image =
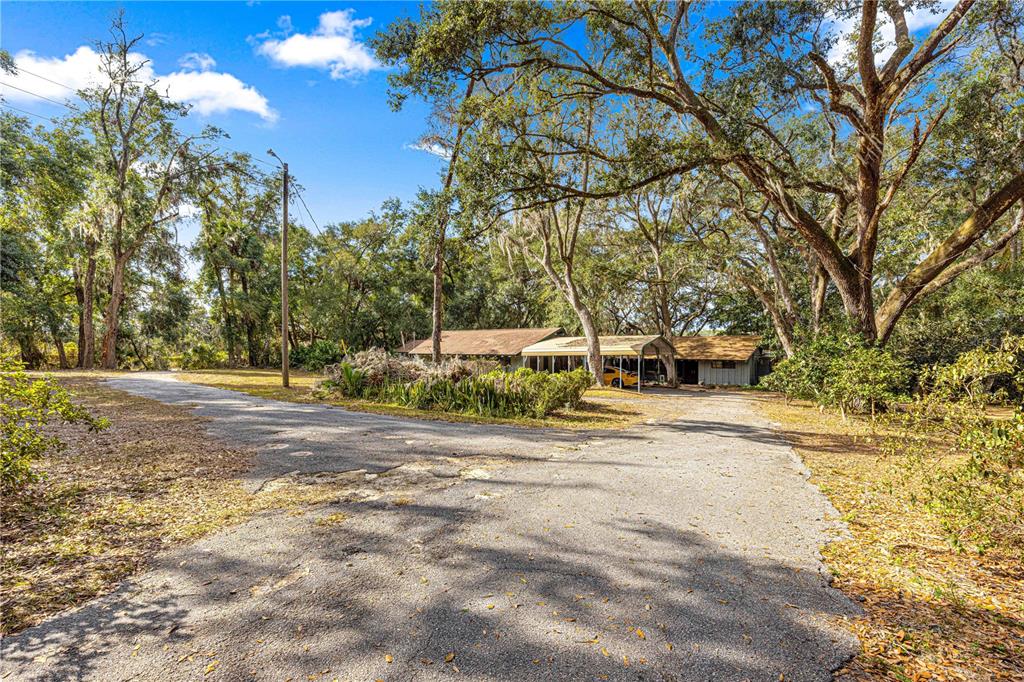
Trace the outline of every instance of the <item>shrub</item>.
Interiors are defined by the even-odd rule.
[[[965,537],[976,541],[982,548],[990,544],[1024,546],[1024,409],[1018,408],[1009,420],[969,420],[959,432],[955,449],[963,455],[963,461],[952,467],[931,472],[927,478],[930,507],[944,517],[946,529],[958,545]]]
[[[84,423],[92,430],[102,429],[108,425],[105,419],[96,419],[82,406],[74,402],[68,392],[49,378],[33,379],[26,374],[22,363],[5,354],[0,356],[0,488],[5,494],[16,492],[39,478],[39,474],[32,470],[31,464],[49,451],[59,451],[65,444],[54,436],[45,434],[45,427],[50,421],[57,420],[67,423]]]
[[[327,365],[339,363],[344,355],[340,346],[336,343],[324,339],[320,339],[307,346],[296,346],[291,348],[289,352],[289,362],[292,366],[299,367],[312,372],[322,372]]]
[[[342,396],[397,404],[418,409],[465,413],[494,417],[542,417],[564,407],[578,407],[592,377],[584,370],[553,374],[522,368],[510,373],[501,369],[493,361],[467,361],[454,359],[435,365],[416,359],[403,359],[375,349],[346,356],[345,361],[325,368],[325,377],[318,386],[319,391],[335,393]]]
[[[214,349],[210,344],[200,342],[195,345],[183,353],[181,357],[181,369],[213,369],[226,367],[228,363],[228,357],[226,352]]]
[[[982,548],[992,545],[1024,547],[1024,411],[1018,397],[1024,384],[1024,337],[1009,336],[995,349],[977,349],[961,354],[955,362],[931,368],[923,373],[920,392],[898,417],[896,434],[885,443],[889,453],[909,461],[911,471],[921,474],[925,490],[924,503],[941,517],[951,540],[956,546],[970,540]],[[1011,417],[1004,417],[992,412],[991,405],[1016,401]]]
[[[345,362],[327,366],[324,370],[326,378],[318,384],[318,390],[334,390],[343,396],[357,398],[362,396],[365,382],[365,372],[354,368],[349,362]]]
[[[844,416],[848,411],[867,412],[874,416],[878,405],[886,406],[903,400],[911,377],[911,370],[906,362],[879,348],[859,346],[849,349],[845,355],[837,358],[830,365],[822,393],[826,404],[838,408]]]
[[[878,406],[884,407],[903,399],[911,377],[909,365],[884,349],[864,345],[857,337],[850,335],[820,335],[801,347],[793,356],[778,363],[762,383],[765,388],[783,393],[787,399],[809,399],[820,406],[838,408],[844,415],[848,412],[870,412],[873,416]]]
[[[339,363],[343,359],[344,354],[340,346],[333,342],[321,339],[305,346],[292,346],[289,353],[289,361],[292,366],[301,368],[314,372],[322,372],[326,366]]]

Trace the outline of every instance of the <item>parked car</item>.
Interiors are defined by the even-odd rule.
[[[640,380],[636,372],[623,369],[620,374],[620,369],[616,367],[605,366],[603,377],[605,383],[617,388],[628,387],[635,387]]]

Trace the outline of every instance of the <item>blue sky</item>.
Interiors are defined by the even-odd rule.
[[[105,2],[3,2],[0,6],[0,45],[12,53],[23,68],[77,88],[93,69],[91,45],[107,37],[111,16],[123,6],[131,32],[146,34],[137,49],[151,61],[153,73],[174,98],[192,102],[191,125],[214,124],[230,134],[229,146],[264,157],[269,146],[283,158],[306,191],[304,195],[319,224],[363,217],[388,197],[413,198],[419,186],[436,186],[443,161],[430,154],[410,148],[426,130],[427,105],[411,101],[397,114],[387,104],[386,71],[375,64],[364,40],[398,16],[418,14],[417,3],[359,2]],[[8,88],[2,88],[7,104],[51,118],[66,112],[65,108]],[[17,86],[59,100],[74,96],[71,91],[23,72],[17,80]]]
[[[269,146],[288,162],[293,173],[306,190],[304,195],[318,224],[361,218],[391,196],[410,201],[420,186],[436,187],[443,160],[412,147],[426,130],[427,104],[410,100],[402,112],[392,112],[387,104],[386,70],[375,62],[365,40],[399,16],[419,14],[417,2],[23,2],[6,0],[0,4],[0,45],[12,53],[23,70],[16,80],[17,87],[63,101],[74,93],[52,81],[83,88],[96,71],[95,41],[107,38],[111,17],[123,6],[130,31],[146,35],[137,50],[151,62],[152,75],[171,97],[194,104],[188,126],[214,124],[230,134],[229,146],[264,157]],[[0,85],[6,103],[42,116],[58,116],[66,108]],[[934,25],[940,17],[922,9],[907,16],[912,32]],[[182,229],[181,240],[189,243],[196,229],[193,224]],[[892,27],[882,23],[881,36],[891,42]],[[854,27],[848,21],[835,26],[843,35]],[[850,47],[848,39],[835,50],[837,55]],[[940,0],[939,9],[946,10],[951,0]]]

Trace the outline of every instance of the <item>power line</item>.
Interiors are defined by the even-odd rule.
[[[4,85],[15,89],[27,94],[58,105],[63,106],[73,111],[81,113],[81,110],[74,106],[65,102],[61,102],[35,92],[1,81],[0,85]],[[275,169],[277,165],[252,153],[242,151],[224,144],[214,144],[215,148],[222,151],[226,150],[245,155],[254,161]],[[295,193],[310,219],[319,235],[324,236],[308,206],[301,191],[296,188]],[[19,112],[47,120],[56,125],[56,121],[52,118],[31,112],[0,102],[0,105]],[[20,71],[73,91],[76,90],[67,85],[21,68]],[[156,93],[158,97],[167,101],[172,101],[169,97]]]
[[[222,144],[218,144],[219,148],[237,153],[246,155],[254,161],[276,169],[278,166],[249,152],[247,152]]]
[[[25,69],[19,66],[16,66],[17,73],[25,73],[41,79],[43,80],[67,89],[73,92],[77,92],[78,89],[68,85]]]
[[[36,97],[54,104],[65,107],[74,111],[79,111],[77,108],[65,102],[61,102],[48,97],[25,89],[6,82],[0,81],[0,85],[11,88]]]
[[[65,102],[61,102],[48,97],[5,82],[0,81],[0,85],[4,85],[15,89],[29,95],[34,96],[46,101],[63,106],[73,111],[81,113],[81,110],[74,106]],[[255,161],[270,167],[276,168],[276,165],[249,152],[245,152],[223,144],[218,144],[216,147],[241,154],[245,154]],[[43,79],[60,86],[74,91],[74,89],[64,84],[47,78],[31,72],[20,69],[26,73]],[[158,97],[166,101],[173,101],[168,97],[157,92]],[[37,116],[41,116],[30,112],[23,112]],[[51,122],[56,123],[53,119],[49,119]]]
[[[323,235],[316,220],[315,220],[304,199],[302,191],[297,190],[296,194],[310,219],[313,223],[317,230],[318,234]]]
[[[0,102],[0,106],[28,115],[36,117],[41,119],[46,120],[56,125],[57,121],[52,118],[22,109],[15,107],[4,102]]]

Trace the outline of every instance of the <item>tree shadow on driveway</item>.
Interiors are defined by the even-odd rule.
[[[422,679],[539,680],[562,679],[665,680],[824,680],[854,649],[855,641],[829,620],[856,615],[857,609],[827,585],[815,568],[729,550],[693,529],[628,515],[536,528],[531,517],[510,520],[479,496],[485,484],[471,480],[412,503],[398,505],[384,501],[334,505],[312,514],[272,513],[162,557],[156,568],[113,595],[3,641],[7,679],[210,679]],[[339,523],[324,523],[339,511],[350,516]]]

